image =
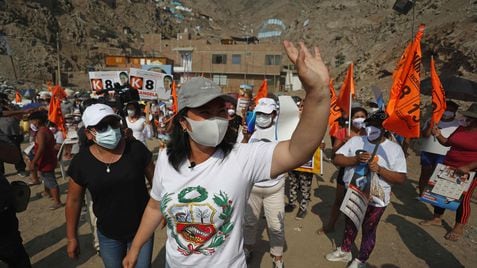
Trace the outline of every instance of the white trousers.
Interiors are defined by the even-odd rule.
[[[267,224],[270,241],[270,253],[275,256],[283,256],[284,236],[284,204],[285,200],[284,189],[284,179],[282,179],[277,185],[270,187],[258,187],[254,186],[252,189],[245,212],[244,227],[244,241],[245,245],[254,245],[256,241],[259,218],[262,207],[263,206]]]

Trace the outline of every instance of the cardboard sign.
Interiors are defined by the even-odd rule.
[[[461,175],[457,174],[453,168],[442,164],[438,164],[435,169],[429,181],[428,186],[425,190],[422,197],[418,198],[422,201],[436,206],[455,211],[459,207],[463,194],[468,191],[475,176],[475,172],[470,172],[469,174]]]
[[[298,168],[294,169],[297,171],[312,173],[317,174],[322,174],[321,166],[322,158],[321,149],[317,149],[312,158],[306,163]]]
[[[152,100],[156,99],[167,100],[171,99],[171,88],[173,79],[171,75],[169,75],[157,72],[131,68],[130,73],[129,82],[131,87],[137,90],[141,99]]]
[[[277,122],[277,140],[281,141],[284,140],[289,140],[297,126],[299,121],[299,111],[297,106],[291,96],[279,96],[280,111]]]
[[[125,71],[101,71],[99,72],[89,72],[89,76],[91,88],[92,92],[98,92],[107,89],[114,90],[114,84],[117,83],[123,85],[127,83],[129,79],[128,73]]]

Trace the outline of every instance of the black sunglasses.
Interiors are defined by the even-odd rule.
[[[106,118],[108,119],[104,119],[94,126],[91,126],[90,129],[94,129],[97,133],[102,133],[106,131],[107,131],[109,125],[111,128],[116,129],[120,128],[121,125],[119,119],[115,118]]]

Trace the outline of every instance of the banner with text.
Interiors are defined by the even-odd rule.
[[[173,79],[171,75],[169,75],[153,71],[148,71],[139,69],[131,68],[130,73],[129,82],[131,87],[137,90],[141,99],[151,100],[155,99],[168,100],[171,98],[171,88]]]
[[[114,83],[118,83],[122,86],[127,84],[129,77],[128,72],[124,71],[99,71],[97,72],[89,72],[89,76],[91,88],[92,92],[97,92],[108,89],[114,90]]]

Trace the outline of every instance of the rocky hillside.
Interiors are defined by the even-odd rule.
[[[391,8],[395,0],[349,0],[345,1],[327,0],[259,0],[186,0],[182,1],[140,0],[39,0],[35,1],[19,0],[0,0],[0,41],[7,40],[7,47],[0,42],[0,54],[11,55],[16,66],[19,79],[38,83],[50,78],[56,67],[56,37],[58,32],[60,43],[61,68],[66,72],[86,71],[88,67],[101,67],[103,53],[141,54],[144,33],[161,33],[166,38],[172,38],[186,27],[194,33],[194,38],[205,38],[216,41],[224,37],[257,34],[264,20],[274,18],[282,20],[286,26],[280,39],[303,40],[309,44],[318,44],[335,78],[340,81],[345,73],[348,62],[354,62],[357,87],[366,93],[372,84],[388,89],[392,71],[405,46],[420,23],[425,23],[427,27],[422,42],[424,71],[427,72],[431,53],[435,55],[439,72],[445,75],[457,75],[477,81],[477,41],[474,36],[477,31],[477,0],[417,0],[415,9],[406,15],[400,15]],[[275,43],[281,40],[273,39]]]

